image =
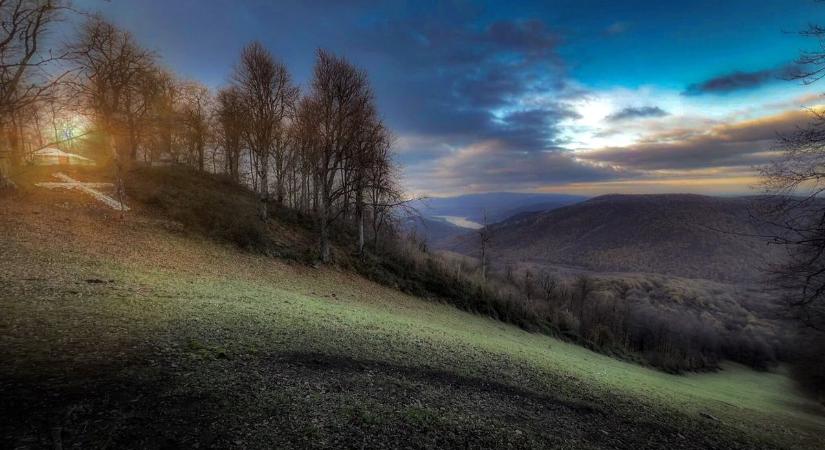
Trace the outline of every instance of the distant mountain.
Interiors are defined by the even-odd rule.
[[[495,193],[471,194],[451,197],[436,197],[415,203],[417,208],[425,217],[441,217],[445,216],[463,218],[478,223],[483,222],[483,217],[486,211],[488,223],[498,222],[516,214],[526,211],[540,211],[552,209],[576,203],[586,199],[586,197],[565,194],[545,193],[520,193],[503,192]]]
[[[405,219],[402,225],[407,233],[413,234],[420,239],[423,238],[431,247],[436,248],[442,247],[454,241],[458,237],[470,232],[470,229],[458,226],[442,218],[418,217],[411,217]]]
[[[682,194],[663,195],[608,195],[594,198],[580,203],[539,213],[523,213],[491,226],[492,239],[491,252],[497,264],[520,262],[544,265],[557,265],[597,271],[622,272],[646,272],[730,282],[758,280],[763,274],[762,269],[779,259],[782,249],[778,246],[767,245],[764,239],[746,236],[769,233],[767,226],[751,216],[771,199],[763,197],[729,198]],[[467,235],[443,247],[473,256],[478,251],[475,236]]]

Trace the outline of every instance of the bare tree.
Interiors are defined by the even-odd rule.
[[[807,125],[779,138],[777,148],[782,156],[761,169],[763,187],[766,192],[776,196],[776,200],[764,211],[759,211],[779,231],[771,238],[774,243],[786,246],[788,250],[788,260],[786,264],[773,270],[774,281],[786,292],[789,303],[799,314],[804,323],[825,332],[825,205],[821,196],[825,191],[825,113],[811,108],[811,120]],[[788,77],[810,85],[825,76],[825,27],[818,25],[810,25],[799,34],[817,41],[816,50],[801,53],[797,61],[797,70]]]
[[[239,164],[243,146],[242,142],[245,119],[244,104],[240,92],[237,87],[231,86],[218,91],[216,106],[216,116],[218,127],[217,136],[224,153],[225,170],[236,183],[240,180]]]
[[[480,251],[480,259],[482,279],[486,280],[489,269],[489,247],[492,240],[492,234],[488,222],[486,210],[483,213],[483,219],[482,226],[478,231]]]
[[[358,233],[357,253],[363,256],[365,241],[365,227],[366,201],[368,185],[372,171],[386,167],[386,163],[380,160],[388,153],[383,149],[388,147],[390,139],[383,124],[376,118],[373,112],[360,130],[360,135],[353,147],[355,151],[350,159],[352,167],[352,181],[351,185],[354,192],[355,212],[355,221]]]
[[[212,97],[208,88],[197,82],[189,81],[182,84],[181,89],[181,108],[180,113],[183,137],[188,151],[190,163],[200,171],[205,171],[205,157],[206,147],[210,138],[210,115],[212,108]]]
[[[109,137],[114,155],[118,161],[126,161],[137,157],[137,127],[141,126],[140,117],[146,111],[146,105],[139,101],[139,90],[155,80],[152,76],[156,70],[154,54],[138,45],[130,33],[115,26],[99,16],[91,16],[83,26],[75,42],[71,44],[69,56],[77,69],[77,77],[71,81],[75,94],[84,99],[102,131]]]
[[[267,205],[269,201],[269,158],[276,151],[276,165],[280,160],[277,152],[285,148],[285,122],[291,113],[299,91],[292,83],[291,78],[285,66],[279,62],[258,42],[252,42],[243,49],[240,62],[236,68],[233,79],[242,97],[247,118],[247,125],[244,130],[245,140],[252,153],[256,174],[259,180],[259,190],[260,200],[259,213],[263,221],[268,219]],[[277,180],[279,195],[283,192],[281,186],[282,179]]]
[[[316,104],[311,96],[306,96],[299,101],[296,110],[296,118],[292,125],[291,130],[293,136],[292,140],[296,157],[295,169],[300,171],[303,179],[302,186],[304,197],[301,203],[305,211],[313,210],[317,212],[319,201],[316,164],[319,158],[320,138],[318,132],[318,124],[315,120],[316,114],[315,108]]]
[[[49,77],[45,69],[52,62],[58,60],[62,56],[43,51],[43,42],[50,27],[59,17],[58,12],[64,8],[63,2],[52,0],[0,0],[0,184],[5,183],[11,164],[19,162],[21,145],[19,129],[21,125],[13,118],[17,112],[41,99],[63,75]],[[3,154],[4,140],[12,151],[11,155]]]
[[[333,203],[351,193],[344,171],[347,159],[351,158],[371,114],[375,110],[372,106],[373,97],[364,72],[358,69],[346,60],[319,49],[310,93],[301,111],[312,116],[303,121],[311,123],[317,136],[312,153],[315,164],[314,182],[317,198],[317,212],[320,228],[320,238],[319,243],[321,260],[326,263],[330,258],[329,226],[333,218]]]
[[[124,193],[123,176],[124,165],[129,164],[136,159],[139,142],[139,127],[145,126],[143,122],[149,103],[141,95],[156,72],[155,55],[137,44],[131,34],[108,22],[98,14],[89,18],[83,26],[77,38],[69,47],[68,56],[76,67],[76,76],[70,84],[77,96],[85,100],[101,132],[106,136],[114,161],[115,175],[117,182],[117,193],[122,205]]]
[[[386,128],[382,128],[374,149],[372,164],[367,169],[366,193],[367,203],[371,217],[371,229],[373,240],[373,247],[377,249],[382,229],[392,220],[394,211],[400,208],[403,215],[414,215],[418,213],[410,206],[411,201],[403,199],[403,194],[397,182],[398,178],[398,168],[393,161],[391,149],[392,143],[392,137]]]
[[[774,243],[786,246],[788,250],[787,263],[773,269],[772,274],[777,285],[787,293],[787,301],[798,313],[803,322],[809,326],[825,331],[825,205],[820,197],[825,189],[825,118],[819,113],[813,112],[813,122],[795,133],[781,138],[780,147],[783,151],[782,157],[761,170],[763,187],[767,192],[778,196],[762,213],[779,231],[771,238]]]
[[[182,93],[181,84],[175,75],[165,70],[159,69],[154,76],[154,94],[152,108],[152,123],[149,144],[149,150],[145,156],[150,160],[161,158],[171,158],[178,162],[180,158],[177,142],[179,133],[180,115],[178,106],[181,100]]]
[[[534,287],[533,277],[531,271],[527,267],[524,272],[524,292],[528,301],[532,299],[534,291],[535,285]]]
[[[761,170],[765,192],[778,196],[774,204],[763,213],[778,230],[772,242],[785,246],[788,251],[787,263],[772,270],[775,284],[785,293],[788,304],[805,326],[799,331],[793,372],[801,385],[817,395],[822,402],[825,397],[825,365],[821,356],[825,348],[825,200],[821,197],[825,189],[825,114],[820,110],[811,109],[811,122],[793,133],[781,137],[778,144],[782,156]],[[825,77],[825,26],[811,25],[800,34],[816,41],[815,50],[801,53],[797,61],[797,71],[788,77],[809,85]]]
[[[541,275],[540,282],[541,289],[544,295],[545,301],[550,302],[554,295],[558,286],[558,281],[552,275],[545,271],[543,271]]]

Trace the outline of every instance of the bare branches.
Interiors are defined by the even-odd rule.
[[[303,103],[301,112],[311,116],[301,119],[308,132],[314,134],[310,150],[314,164],[314,173],[318,202],[318,213],[321,231],[320,250],[322,262],[330,259],[328,228],[332,218],[332,204],[343,197],[346,209],[348,191],[356,193],[356,216],[363,213],[363,190],[360,185],[351,191],[350,186],[353,181],[362,182],[366,178],[361,164],[369,158],[364,156],[370,137],[368,127],[375,126],[373,96],[368,84],[366,74],[344,59],[322,50],[318,50],[311,93]],[[363,221],[361,216],[356,221]],[[340,183],[336,189],[335,182]],[[359,240],[363,242],[362,233]]]
[[[762,214],[771,225],[781,231],[771,238],[772,243],[788,246],[788,258],[786,264],[771,271],[775,284],[786,293],[788,304],[796,309],[805,323],[811,326],[825,330],[825,201],[820,197],[825,190],[825,115],[816,110],[811,110],[811,122],[793,133],[779,138],[777,149],[782,151],[782,156],[761,170],[762,186],[767,193],[775,195],[776,199]],[[808,31],[812,33],[823,33],[819,28]]]
[[[244,103],[239,88],[235,86],[230,86],[219,91],[217,95],[215,113],[218,126],[217,136],[224,151],[224,159],[226,171],[234,181],[239,181],[239,166],[241,154],[243,147],[242,141],[244,133],[245,121],[245,114]]]
[[[21,159],[23,143],[18,120],[14,117],[24,109],[31,107],[50,93],[56,84],[63,76],[50,77],[47,70],[51,63],[60,59],[63,55],[55,55],[50,51],[43,51],[44,41],[50,26],[59,19],[59,12],[65,8],[60,0],[1,0],[0,5],[0,185],[5,184],[9,171],[9,167],[17,164]]]
[[[243,49],[240,61],[233,76],[234,83],[240,93],[247,119],[247,125],[244,129],[243,137],[252,152],[256,172],[260,182],[260,213],[262,220],[268,220],[267,205],[269,198],[269,186],[268,177],[270,169],[269,159],[274,150],[276,158],[276,165],[282,162],[283,152],[286,146],[286,126],[285,121],[293,115],[299,91],[293,84],[287,69],[281,62],[275,60],[269,52],[258,42],[252,42]],[[283,174],[277,174],[279,200],[281,200]]]
[[[184,138],[184,142],[188,152],[191,164],[201,171],[205,171],[205,157],[206,147],[211,137],[210,122],[210,115],[213,108],[213,98],[208,88],[198,82],[190,81],[182,84],[180,90],[181,108],[179,113],[181,120],[181,132]]]
[[[60,2],[49,0],[8,0],[0,3],[0,121],[15,110],[34,101],[47,90],[52,83],[41,84],[32,82],[27,85],[22,84],[36,76],[45,76],[44,67],[59,58],[50,52],[43,52],[41,48],[46,31],[53,22],[58,19],[58,13],[63,7]]]
[[[156,55],[142,47],[128,31],[119,28],[98,15],[91,15],[64,50],[71,69],[63,82],[66,97],[83,106],[77,109],[92,117],[95,146],[109,150],[119,174],[122,165],[144,158],[144,162],[187,163],[205,172],[211,151],[211,170],[222,168],[237,182],[250,182],[260,197],[259,215],[267,221],[271,191],[275,202],[315,212],[320,224],[320,255],[325,262],[330,259],[329,224],[341,217],[358,227],[358,253],[364,252],[366,231],[371,227],[375,245],[383,231],[395,225],[398,211],[412,211],[398,183],[399,169],[392,159],[393,136],[379,116],[366,73],[344,58],[319,49],[309,93],[302,98],[285,65],[272,56],[262,44],[254,41],[244,48],[231,77],[231,84],[214,96],[200,83],[181,80],[159,66]],[[25,6],[54,4],[46,0],[0,0],[0,10],[11,8],[8,13],[17,18]],[[30,55],[32,46],[23,42],[24,55]],[[0,42],[11,42],[6,34],[0,34]],[[6,29],[12,23],[2,22],[0,28]]]
[[[809,24],[807,28],[799,32],[801,36],[809,38],[816,41],[816,49],[802,52],[796,61],[798,67],[796,72],[790,74],[790,78],[800,80],[807,85],[812,84],[825,77],[825,27],[815,24]]]
[[[147,113],[151,100],[150,88],[154,88],[157,71],[155,54],[139,46],[129,32],[120,29],[98,16],[91,16],[83,26],[78,37],[68,48],[68,57],[77,69],[69,84],[75,96],[84,100],[103,131],[107,133],[113,142],[111,146],[115,156],[120,160],[135,160],[139,141],[139,128]]]

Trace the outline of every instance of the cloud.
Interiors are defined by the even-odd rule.
[[[561,40],[559,36],[548,29],[543,22],[538,20],[516,21],[502,20],[493,23],[487,27],[486,32],[482,34],[482,42],[489,43],[502,50],[520,52],[525,56],[538,58],[548,56],[552,56]]]
[[[627,107],[620,110],[607,116],[606,120],[610,122],[615,122],[633,119],[663,117],[669,115],[669,113],[658,106],[645,106],[641,107]]]
[[[382,109],[399,134],[438,136],[451,146],[461,147],[483,140],[493,139],[508,143],[511,149],[536,152],[554,145],[558,142],[559,123],[575,114],[561,99],[573,91],[566,81],[563,62],[557,53],[562,37],[539,20],[500,20],[484,23],[476,17],[448,20],[426,16],[380,21],[363,30],[357,42],[373,54],[392,55],[404,54],[404,58],[393,58],[392,75],[398,87],[382,98]]]
[[[533,109],[521,110],[510,113],[500,119],[495,126],[489,128],[483,134],[483,139],[493,139],[507,143],[513,151],[539,151],[560,145],[565,141],[561,136],[561,123],[567,119],[572,119],[580,117],[577,113],[565,105],[561,104],[555,104]]]
[[[624,147],[610,147],[576,153],[577,157],[594,163],[609,164],[630,170],[647,171],[712,169],[754,166],[764,164],[776,157],[775,146],[778,135],[794,131],[798,125],[805,123],[811,119],[809,113],[804,111],[794,111],[758,119],[729,124],[717,125],[702,133],[697,130],[682,130],[674,135],[674,130],[652,135],[644,141],[637,144]]]
[[[438,160],[436,164],[428,163],[407,167],[407,176],[415,181],[414,190],[425,192],[433,192],[433,185],[442,193],[504,191],[523,191],[550,184],[559,184],[575,182],[590,182],[614,179],[619,176],[630,175],[627,171],[579,160],[570,152],[558,149],[533,152],[515,151],[505,142],[491,139],[479,142],[460,149]]]
[[[785,65],[778,67],[755,71],[737,71],[717,76],[701,82],[689,85],[683,93],[683,95],[690,96],[694,96],[706,94],[725,94],[736,91],[755,89],[769,83],[788,78],[799,72],[798,66],[792,65]]]

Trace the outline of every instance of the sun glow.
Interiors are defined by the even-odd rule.
[[[595,96],[575,102],[571,105],[578,117],[570,119],[566,122],[564,136],[567,142],[564,146],[570,149],[588,149],[606,146],[629,145],[636,141],[637,137],[636,133],[615,132],[605,133],[611,128],[607,118],[618,109],[615,103],[609,97]]]
[[[614,109],[611,101],[601,98],[590,98],[574,104],[574,110],[581,117],[575,120],[577,124],[596,127],[603,124],[606,118]]]

